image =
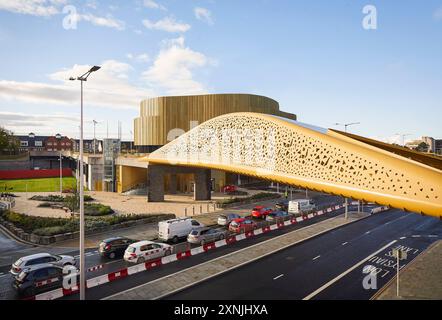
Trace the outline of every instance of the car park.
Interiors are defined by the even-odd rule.
[[[266,208],[262,206],[255,206],[252,211],[251,215],[252,217],[257,218],[265,219],[265,217],[273,211],[271,208]]]
[[[273,222],[283,220],[290,215],[285,211],[275,211],[266,216],[266,221],[271,222]]]
[[[158,224],[158,239],[165,241],[171,241],[176,244],[179,240],[179,239],[183,239],[187,238],[188,234],[195,228],[204,227],[204,225],[196,220],[191,218],[179,218],[177,219],[172,219],[164,221],[160,221]]]
[[[187,240],[189,243],[196,244],[200,244],[202,245],[220,240],[225,239],[227,235],[227,230],[226,230],[222,228],[198,228],[200,229],[196,229],[192,230],[188,236]]]
[[[106,239],[102,241],[101,242],[99,246],[99,252],[102,257],[113,259],[117,257],[121,257],[123,256],[125,251],[130,244],[137,242],[137,240],[130,239],[125,237],[114,237],[112,238]]]
[[[22,270],[19,274],[14,277],[13,288],[17,291],[19,295],[28,297],[44,292],[59,288],[63,286],[63,280],[67,277],[78,277],[78,270],[74,267],[72,267],[74,272],[65,275],[63,272],[63,267],[58,266],[48,263],[43,264],[33,265]],[[70,281],[75,283],[77,281]]]
[[[217,221],[218,225],[224,226],[228,226],[232,220],[239,218],[241,218],[241,216],[237,214],[233,213],[228,213],[230,214],[223,214],[219,216]]]
[[[165,243],[158,243],[151,241],[143,240],[145,241],[140,241],[129,245],[124,254],[124,260],[128,262],[135,263],[142,263],[146,261],[161,258],[161,257],[170,255],[172,252],[172,246]]]
[[[236,233],[241,233],[251,231],[255,229],[257,224],[253,221],[249,219],[245,218],[237,218],[239,219],[235,219],[230,223],[229,227],[229,231]]]
[[[66,255],[54,255],[47,253],[41,253],[37,254],[26,256],[19,259],[15,262],[12,265],[10,272],[13,276],[17,276],[24,269],[28,267],[37,265],[50,263],[50,264],[62,267],[65,266],[71,265],[75,266],[77,261],[74,257]]]

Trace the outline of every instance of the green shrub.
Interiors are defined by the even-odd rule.
[[[85,215],[92,216],[102,216],[109,215],[115,212],[109,207],[111,206],[106,206],[101,204],[95,203],[91,203],[93,204],[85,204],[84,211],[85,209]]]
[[[65,198],[63,196],[55,195],[42,196],[40,195],[36,195],[32,197],[29,199],[33,200],[49,202],[63,202]]]
[[[7,211],[2,214],[3,219],[12,223],[17,227],[21,228],[27,232],[31,232],[36,229],[44,228],[48,227],[61,226],[67,223],[65,222],[71,219],[59,218],[50,218],[46,217],[30,216],[23,214],[18,213],[11,211]]]
[[[52,204],[48,202],[42,202],[44,203],[40,203],[38,206],[38,207],[42,207],[47,208],[52,206]]]
[[[34,230],[33,233],[40,236],[50,236],[72,232],[65,226],[56,226],[52,227],[47,227]]]

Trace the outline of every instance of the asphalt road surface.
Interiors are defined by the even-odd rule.
[[[391,210],[353,223],[243,266],[167,297],[170,300],[203,300],[220,299],[224,300],[289,299],[369,299],[396,274],[396,259],[391,256],[392,249],[399,246],[408,252],[408,260],[400,262],[402,267],[408,263],[433,242],[442,237],[442,221],[436,219],[398,210]],[[373,271],[376,279],[366,290],[363,285],[367,270]]]

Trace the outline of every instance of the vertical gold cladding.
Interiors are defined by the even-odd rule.
[[[148,157],[149,163],[156,163],[191,166],[222,170],[288,184],[376,203],[442,218],[442,171],[438,169],[352,138],[334,131],[317,128],[286,119],[258,113],[235,113],[214,118],[202,124],[152,153]]]
[[[159,97],[143,100],[140,106],[140,116],[134,120],[134,143],[136,146],[165,145],[168,141],[167,136],[170,131],[174,129],[181,129],[186,132],[191,128],[191,122],[193,121],[200,124],[212,118],[225,114],[237,112],[253,112],[276,115],[296,120],[296,115],[280,111],[278,102],[272,99],[262,96],[246,94],[210,94],[206,95],[182,96]]]

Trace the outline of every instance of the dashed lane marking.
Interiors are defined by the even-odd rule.
[[[273,280],[276,280],[284,276],[284,274],[281,274],[273,278]]]
[[[315,260],[321,257],[320,256],[320,255],[319,255],[315,257],[311,260]]]
[[[401,237],[398,239],[402,240],[406,238],[407,237]]]
[[[342,243],[343,246],[349,243],[347,242]]]

